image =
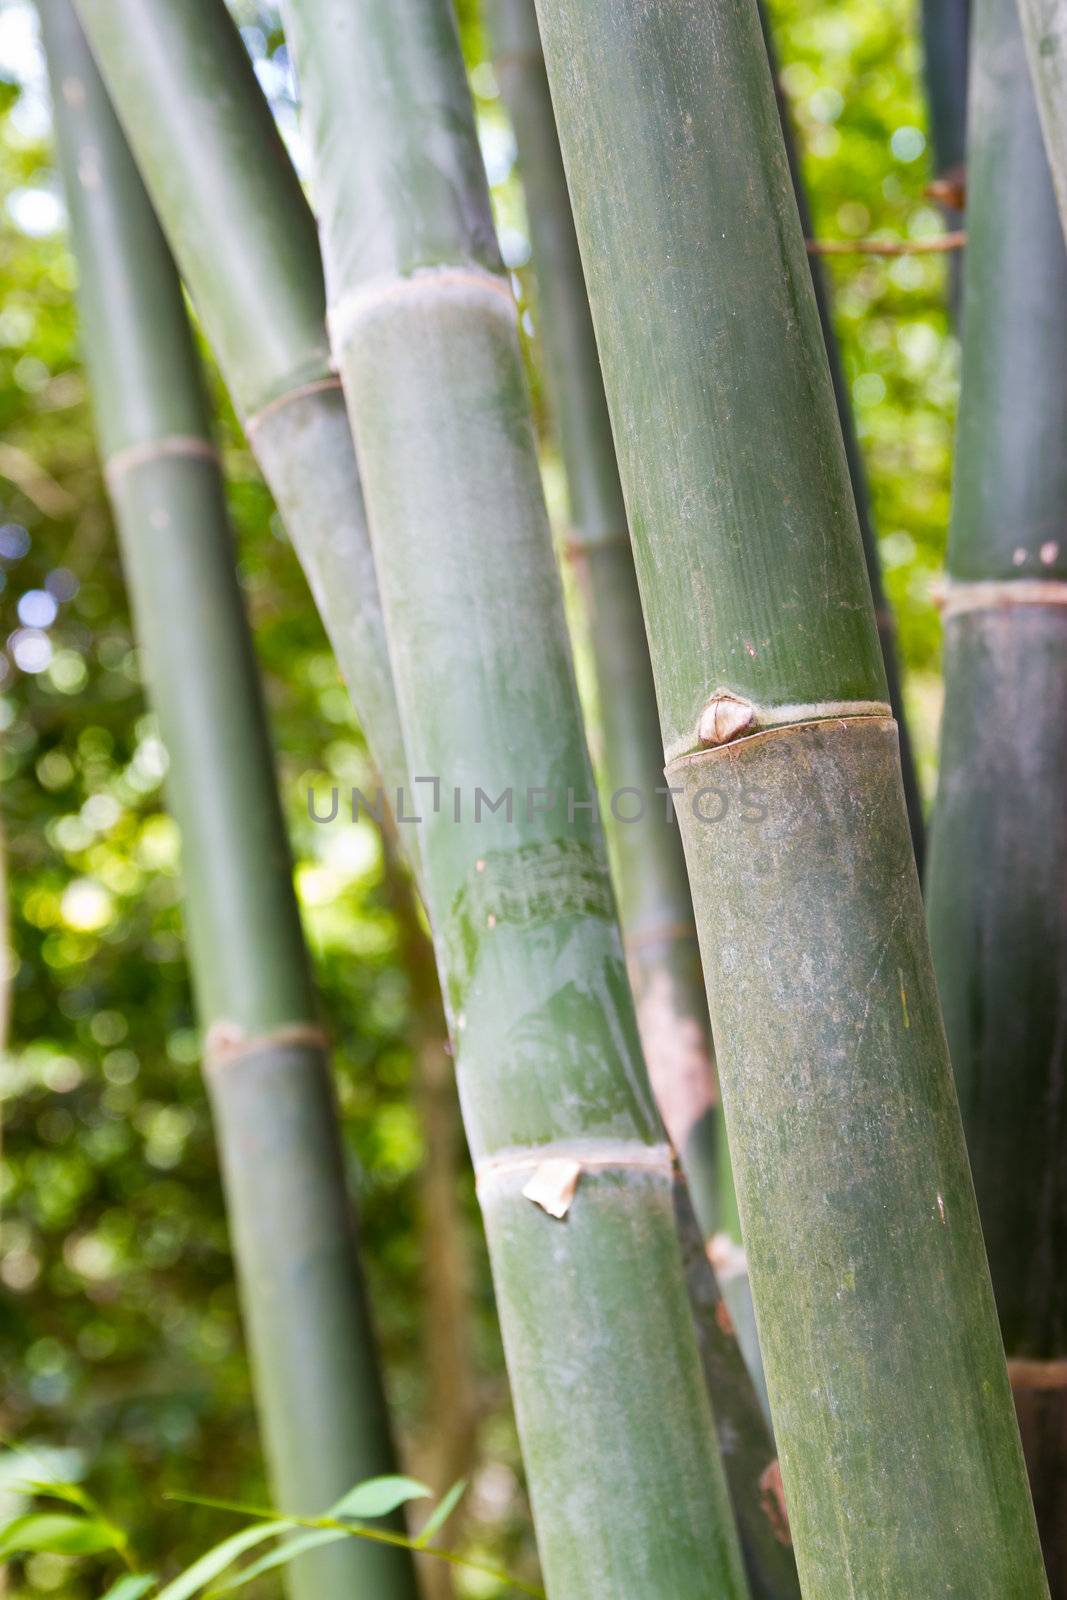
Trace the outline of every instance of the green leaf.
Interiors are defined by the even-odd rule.
[[[308,1550],[351,1537],[347,1532],[335,1528],[302,1533],[284,1542],[280,1546],[239,1571],[209,1591],[212,1596],[227,1593],[237,1589],[268,1571],[286,1564]]]
[[[229,1566],[236,1558],[255,1545],[280,1533],[290,1531],[294,1525],[290,1521],[278,1520],[258,1524],[243,1529],[214,1546],[162,1590],[156,1600],[186,1600],[206,1586]]]
[[[415,1543],[419,1548],[425,1546],[445,1524],[467,1487],[467,1479],[460,1479],[449,1489],[431,1513],[425,1524],[420,1530]]]
[[[355,1486],[324,1515],[329,1517],[354,1519],[385,1516],[406,1502],[417,1498],[432,1497],[432,1490],[425,1484],[404,1476],[388,1475],[367,1480]]]
[[[74,1483],[32,1478],[26,1478],[22,1485],[26,1492],[36,1495],[52,1497],[77,1505],[88,1512],[95,1512],[97,1507],[84,1490]]]
[[[53,1513],[29,1513],[15,1519],[0,1530],[0,1559],[19,1553],[44,1551],[72,1555],[90,1554],[116,1548],[115,1530],[103,1523],[87,1517]]]
[[[140,1600],[157,1582],[154,1574],[127,1574],[121,1578],[102,1596],[100,1600]]]

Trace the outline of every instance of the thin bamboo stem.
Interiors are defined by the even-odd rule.
[[[220,0],[78,0],[79,14],[165,232],[308,579],[371,750],[391,798],[407,777],[358,470],[343,401],[328,349],[321,259],[314,221],[237,29]],[[405,844],[417,848],[416,830],[406,829]]]
[[[1061,885],[1067,865],[1067,819],[1061,799],[1067,759],[1067,464],[1061,444],[1067,428],[1067,257],[1014,0],[977,0],[973,33],[969,199],[971,243],[964,269],[963,366],[945,612],[945,702],[940,773],[927,891],[931,940],[1003,1335],[1019,1381],[1016,1393],[1053,1595],[1067,1597],[1067,1192],[1062,1155],[1067,1128],[1067,912]]]
[[[1037,1600],[1047,1592],[938,1006],[867,574],[804,245],[756,8],[726,0],[696,9],[661,0],[539,0],[538,12],[609,402],[652,655],[669,778],[682,789],[679,809],[708,987],[735,1177],[802,1590],[825,1600],[879,1595]]]
[[[971,0],[922,0],[921,17],[926,87],[936,171],[940,178],[961,178],[965,167],[966,153],[969,40],[971,24]]]
[[[669,1154],[644,1072],[575,692],[519,353],[514,303],[500,262],[454,17],[447,0],[321,0],[286,7],[288,38],[298,70],[330,291],[330,322],[359,448],[406,744],[414,769],[442,776],[441,809],[428,810],[422,839],[426,897],[452,1022],[465,1123],[474,1161],[546,1584],[550,1596],[742,1596],[747,1591],[692,1329],[672,1213]],[[513,804],[477,819],[471,800],[475,788]]]
[[[1067,0],[1018,0],[1024,35],[1043,133],[1063,226],[1067,230]]]
[[[921,878],[925,857],[925,824],[922,800],[908,729],[896,645],[895,622],[884,588],[864,455],[856,429],[850,391],[836,334],[830,288],[818,255],[841,253],[837,241],[812,241],[813,221],[789,104],[782,89],[774,40],[765,5],[760,8],[760,19],[771,68],[785,152],[809,258],[811,276],[855,503],[864,557],[870,584],[890,703],[897,724],[903,785],[916,864]],[[893,250],[879,248],[881,241],[854,241],[861,254],[905,254],[895,246],[902,242],[913,254],[927,247],[930,241],[895,241]]]
[[[266,720],[236,574],[219,467],[210,436],[195,352],[174,265],[68,0],[43,0],[41,14],[53,88],[56,127],[79,266],[81,321],[100,442],[153,699],[170,757],[169,800],[182,833],[190,953],[244,1310],[270,1471],[280,1500],[308,1512],[320,1511],[359,1479],[392,1470],[393,1455],[324,1048],[298,914]],[[311,1554],[294,1563],[289,1581],[298,1600],[347,1597],[365,1587],[374,1594],[414,1600],[413,1570],[407,1554],[353,1542]]]

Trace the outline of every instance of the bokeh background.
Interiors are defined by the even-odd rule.
[[[0,961],[11,969],[13,1006],[0,1071],[3,1152],[0,1262],[0,1434],[32,1450],[39,1469],[85,1478],[151,1565],[173,1570],[233,1527],[231,1519],[166,1498],[180,1491],[263,1502],[263,1487],[220,1191],[183,952],[179,840],[164,808],[165,754],[146,706],[80,363],[63,205],[51,155],[48,101],[30,4],[0,0],[0,806],[6,882]],[[437,1480],[461,1468],[472,1481],[457,1539],[471,1552],[525,1573],[536,1568],[482,1240],[464,1157],[427,1179],[427,1117],[448,1118],[413,1049],[412,990],[400,960],[407,900],[374,824],[316,826],[307,819],[307,787],[373,783],[358,728],[296,562],[216,377],[214,385],[242,578],[267,686],[301,896],[337,1063],[352,1188],[361,1208],[370,1276],[406,1465]],[[839,257],[828,263],[843,353],[871,481],[874,517],[906,673],[907,700],[928,798],[935,781],[940,632],[932,599],[947,529],[959,352],[947,311],[947,256]],[[942,232],[943,218],[923,192],[932,175],[916,9],[910,0],[777,0],[770,9],[820,235],[914,237]],[[461,19],[506,256],[522,299],[534,399],[544,432],[536,299],[512,143],[473,0],[462,0]],[[234,6],[261,80],[300,159],[291,73],[274,8],[241,0]],[[102,1570],[42,1553],[0,1579],[0,1593],[87,1599],[103,1589]],[[565,533],[562,471],[546,442],[544,472],[559,535]],[[458,1342],[440,1324],[441,1308],[458,1288],[466,1312]],[[501,1586],[468,1574],[455,1580],[458,1595],[492,1597]],[[6,1478],[26,1468],[0,1455],[0,1510]]]

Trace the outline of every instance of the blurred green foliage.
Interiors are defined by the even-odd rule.
[[[146,707],[78,357],[72,285],[31,6],[0,0],[0,794],[8,872],[16,1015],[0,1079],[4,1150],[0,1260],[0,1432],[29,1444],[63,1476],[89,1472],[96,1495],[137,1539],[142,1561],[173,1570],[226,1530],[218,1515],[165,1500],[171,1490],[255,1500],[263,1493],[228,1244],[183,955],[178,840],[164,810],[165,755]],[[411,1466],[427,1448],[426,1342],[417,1189],[423,1134],[415,1107],[409,984],[397,961],[396,887],[371,824],[316,826],[306,818],[307,783],[369,784],[366,753],[297,564],[215,379],[241,570],[267,686],[307,925],[333,1035],[353,1191],[358,1195],[390,1386]],[[887,585],[897,612],[912,712],[929,793],[938,707],[938,627],[930,596],[947,524],[958,354],[946,312],[946,257],[847,258],[830,263],[845,360],[870,472]],[[801,136],[818,231],[826,237],[912,237],[940,231],[943,220],[922,192],[929,177],[915,10],[903,0],[777,0],[772,8],[786,87]],[[486,1265],[467,1174],[457,1173],[456,1198],[470,1259],[471,1334],[485,1421],[464,1537],[470,1549],[518,1571],[532,1556]],[[545,425],[537,374],[537,314],[513,153],[473,0],[459,6],[505,251],[523,296],[535,405]],[[262,81],[300,158],[291,80],[273,9],[245,0],[235,6]],[[38,1555],[16,1568],[9,1593],[85,1598],[105,1586],[58,1555]],[[563,505],[559,464],[546,448],[546,480],[553,509]],[[493,1595],[470,1578],[461,1593]]]

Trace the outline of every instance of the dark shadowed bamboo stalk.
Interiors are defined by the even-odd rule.
[[[921,878],[925,855],[925,825],[921,793],[905,714],[893,615],[885,592],[866,469],[835,329],[829,283],[825,267],[819,258],[809,254],[808,259],[854,498],[888,688],[888,699],[897,725],[903,785],[917,867]],[[784,144],[804,238],[814,238],[814,226],[793,125],[791,109],[780,80],[776,50],[766,6],[760,6],[761,21],[772,72]]]
[[[79,267],[82,326],[100,441],[154,703],[171,760],[168,796],[181,830],[191,956],[244,1309],[274,1493],[286,1510],[319,1512],[360,1478],[392,1469],[393,1458],[321,1030],[299,922],[265,716],[235,570],[218,460],[210,438],[199,372],[177,274],[68,0],[43,0],[41,12],[54,92],[55,118]],[[303,1600],[370,1594],[409,1599],[416,1593],[407,1553],[354,1540],[301,1559],[292,1567],[292,1592]]]
[[[321,260],[314,221],[237,29],[221,0],[78,0],[78,11],[155,206],[246,430],[308,578],[374,759],[392,794],[404,781],[405,765],[359,478],[344,405],[328,351]],[[416,829],[405,829],[405,845],[416,844]]]
[[[426,794],[422,848],[426,895],[456,1043],[461,1102],[471,1144],[546,1583],[552,1597],[727,1597],[747,1592],[688,1310],[672,1212],[670,1156],[644,1073],[573,680],[507,277],[500,263],[454,17],[447,0],[317,0],[287,7],[325,249],[331,325],[360,454],[405,739],[414,770],[441,775],[440,800]]]
[[[966,1594],[973,1600],[1038,1600],[1047,1593],[929,956],[874,616],[824,349],[756,7],[728,0],[693,9],[665,0],[538,0],[541,28],[605,378],[656,677],[668,772],[675,784],[708,985],[733,1164],[802,1587],[820,1600]]]
[[[921,15],[925,86],[936,178],[927,191],[941,206],[947,232],[963,229],[966,198],[966,160],[967,94],[972,0],[922,0]],[[955,252],[950,256],[948,269],[950,309],[957,320],[960,306],[962,257]]]
[[[921,11],[925,82],[936,177],[942,188],[940,198],[957,225],[962,206],[966,155],[968,68],[972,0],[922,0]]]
[[[968,249],[964,275],[964,350],[945,608],[945,700],[940,771],[927,898],[933,951],[1001,1324],[1008,1353],[1053,1594],[1067,1598],[1067,1029],[1067,805],[1067,451],[1067,256],[1029,78],[1015,0],[977,0],[972,57]]]

